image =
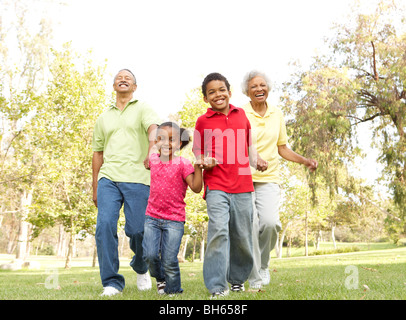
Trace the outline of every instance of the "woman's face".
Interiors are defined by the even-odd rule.
[[[257,104],[258,103],[262,103],[266,101],[268,96],[269,90],[266,80],[260,76],[257,76],[250,80],[248,84],[248,95],[252,102]]]

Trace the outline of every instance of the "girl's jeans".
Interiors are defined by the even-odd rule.
[[[149,267],[149,270],[152,277],[156,278],[157,282],[166,281],[165,293],[170,294],[183,292],[181,285],[181,278],[179,264],[177,257],[184,232],[184,222],[158,219],[148,216],[146,216],[144,231],[144,240],[143,242],[144,258]]]

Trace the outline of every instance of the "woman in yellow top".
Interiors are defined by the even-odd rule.
[[[243,108],[251,124],[253,142],[262,158],[268,162],[268,168],[265,172],[254,171],[253,177],[255,191],[253,199],[254,205],[253,247],[254,255],[254,266],[249,279],[251,288],[259,288],[270,283],[269,264],[270,253],[276,244],[278,233],[281,229],[279,218],[280,185],[279,168],[279,155],[286,160],[306,165],[312,171],[316,170],[318,164],[316,160],[306,158],[296,153],[287,147],[287,136],[284,118],[280,109],[266,104],[270,88],[269,82],[266,75],[257,71],[251,71],[245,77],[242,85],[243,93],[251,99]]]

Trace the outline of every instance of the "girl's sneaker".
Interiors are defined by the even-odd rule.
[[[148,272],[144,274],[138,274],[137,272],[137,286],[140,291],[148,290],[151,289],[151,280],[149,275]]]
[[[245,290],[244,284],[232,284],[231,287],[231,291],[236,292],[244,292]]]
[[[162,295],[165,294],[164,290],[166,286],[166,282],[164,281],[160,282],[157,282],[157,286],[158,294]]]

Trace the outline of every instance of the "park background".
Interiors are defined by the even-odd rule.
[[[179,122],[183,126],[193,130],[195,119],[209,107],[202,100],[199,87],[205,75],[211,72],[220,72],[228,78],[232,87],[232,103],[239,107],[249,100],[241,92],[240,85],[246,72],[256,68],[268,74],[273,84],[269,102],[281,108],[286,118],[290,146],[294,151],[320,161],[316,174],[309,174],[303,167],[282,161],[283,198],[280,215],[283,228],[273,258],[295,257],[379,249],[394,250],[405,245],[406,154],[405,129],[406,103],[406,55],[405,4],[401,1],[315,1],[159,1],[111,1],[1,0],[0,5],[0,255],[4,268],[36,267],[43,256],[56,257],[67,270],[83,259],[91,266],[96,266],[94,236],[97,211],[91,200],[91,136],[96,117],[113,101],[112,78],[120,68],[129,68],[135,73],[138,85],[135,97],[149,103],[163,118]],[[203,260],[208,217],[202,197],[188,192],[186,231],[179,257],[184,263]],[[120,257],[125,260],[131,257],[123,227],[123,216],[120,222]],[[189,147],[183,156],[192,157]]]

